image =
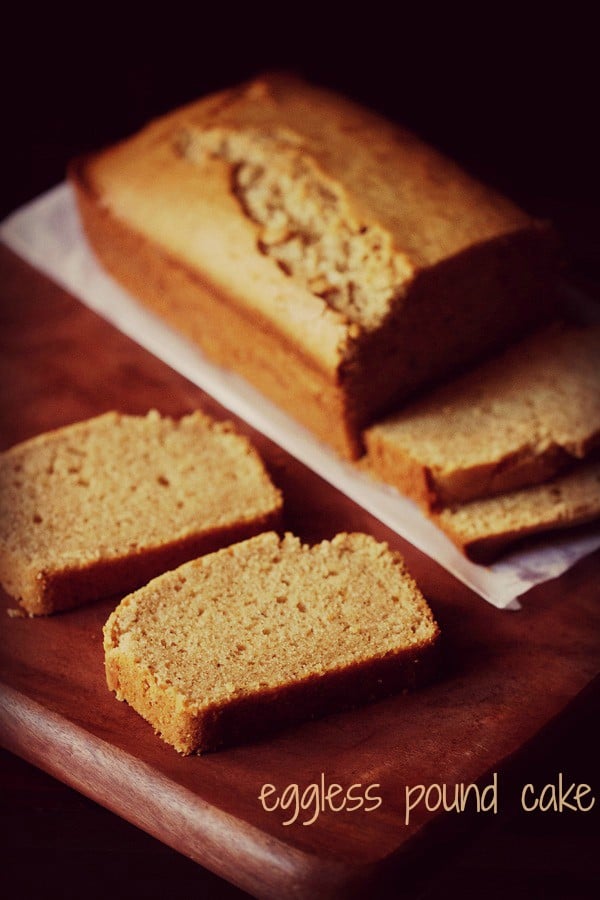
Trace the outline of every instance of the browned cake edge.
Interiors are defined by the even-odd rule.
[[[253,519],[211,529],[205,532],[187,536],[183,539],[134,552],[127,549],[122,557],[95,561],[84,566],[41,570],[30,566],[9,554],[0,554],[0,581],[8,592],[19,599],[20,606],[31,616],[48,615],[116,594],[122,594],[136,589],[158,575],[196,557],[272,529],[280,529],[282,520],[281,504],[277,509]]]
[[[362,430],[376,418],[390,411],[412,393],[476,361],[546,318],[553,302],[552,287],[556,274],[555,242],[551,228],[539,223],[480,244],[431,268],[417,272],[404,297],[379,330],[350,341],[335,372],[322,370],[274,327],[207,282],[201,273],[168,256],[161,247],[127,226],[102,205],[86,172],[94,156],[77,159],[68,167],[86,234],[100,262],[117,281],[174,327],[196,342],[211,359],[240,373],[345,458],[356,459],[363,454]]]
[[[404,495],[415,501],[427,512],[437,507],[438,495],[430,469],[385,440],[373,429],[368,429],[363,434],[366,450],[366,454],[360,462],[360,467],[375,479],[394,487]]]
[[[239,372],[286,411],[346,457],[355,458],[360,452],[360,428],[352,424],[345,391],[338,378],[320,370],[283,336],[273,331],[273,326],[247,310],[243,310],[231,299],[210,285],[200,273],[169,257],[162,248],[126,226],[101,205],[85,175],[86,158],[73,161],[69,169],[69,178],[75,189],[79,209],[85,230],[93,250],[104,267],[119,283],[176,329],[191,339],[216,363]]]
[[[471,539],[466,539],[459,529],[454,528],[451,520],[444,519],[442,514],[432,514],[433,521],[456,545],[472,561],[482,565],[490,565],[504,553],[522,546],[522,542],[529,537],[568,530],[591,523],[600,517],[600,501],[586,508],[566,516],[558,516],[553,519],[546,517],[522,526],[507,527],[504,531],[486,534],[482,533]],[[548,482],[550,490],[553,482]],[[479,501],[473,501],[475,505]]]
[[[397,410],[416,394],[466,370],[553,317],[557,304],[556,286],[559,267],[556,239],[550,226],[533,221],[530,226],[486,240],[432,266],[417,271],[404,296],[378,331],[367,334],[357,344],[355,353],[345,372],[357,422],[366,428],[379,418]]]
[[[176,706],[175,694],[170,695],[156,681],[152,672],[141,664],[135,665],[126,657],[107,654],[106,675],[109,689],[115,691],[152,726],[157,734],[183,754],[199,753],[260,738],[283,728],[330,713],[345,710],[403,690],[416,688],[428,682],[434,675],[438,653],[437,636],[430,642],[318,676],[314,675],[297,682],[226,702],[196,714]]]
[[[547,533],[553,531],[566,531],[591,522],[598,517],[598,513],[594,513],[569,521],[564,520],[560,522],[538,524],[518,529],[511,529],[500,535],[484,536],[466,542],[459,533],[454,532],[450,526],[442,526],[439,521],[435,522],[461,550],[471,560],[480,565],[490,565],[497,561],[504,553],[523,546],[521,542],[530,537]]]
[[[375,428],[364,433],[367,454],[362,464],[363,468],[377,478],[395,487],[402,493],[414,500],[427,512],[437,512],[446,506],[501,494],[542,483],[576,466],[581,461],[557,445],[549,445],[543,452],[536,454],[515,453],[506,455],[501,461],[471,467],[450,477],[441,478],[427,465],[415,459],[403,448],[395,446],[379,434]],[[594,440],[589,440],[589,453],[594,449]]]
[[[415,592],[414,602],[432,627],[431,636],[408,648],[400,648],[377,654],[367,659],[318,674],[313,674],[281,686],[254,691],[249,695],[225,699],[199,711],[186,709],[186,699],[172,686],[158,683],[154,672],[140,660],[121,650],[117,638],[119,607],[109,616],[103,630],[107,686],[152,725],[157,734],[183,754],[198,753],[252,740],[297,723],[366,703],[399,691],[420,687],[432,679],[438,667],[440,652],[440,630],[426,601],[412,577],[407,571],[401,553],[388,548],[387,552],[400,563],[407,583]],[[170,576],[153,581],[157,586]]]
[[[576,467],[585,460],[597,458],[600,450],[600,429],[597,425],[597,416],[586,419],[574,397],[574,409],[578,410],[579,422],[586,421],[587,434],[571,435],[571,439],[538,441],[533,430],[530,443],[523,441],[519,447],[496,457],[490,451],[488,460],[475,463],[457,462],[454,468],[431,465],[423,461],[421,444],[410,446],[405,436],[399,444],[393,434],[393,422],[410,424],[413,414],[420,416],[423,410],[419,403],[407,406],[398,417],[393,415],[374,424],[362,434],[367,452],[360,465],[366,472],[392,486],[421,505],[425,511],[437,513],[445,507],[515,491],[545,482]],[[554,353],[555,340],[576,340],[581,352],[582,341],[593,340],[599,329],[588,326],[575,326],[566,320],[555,319],[552,323],[483,363],[479,368],[470,369],[456,381],[449,381],[425,398],[427,415],[436,414],[441,434],[445,430],[445,403],[454,401],[454,394],[478,381],[485,384],[490,372],[495,376],[500,369],[511,374],[516,353],[525,361],[541,347],[547,359]],[[505,420],[496,415],[497,429],[512,425],[512,418],[505,412]],[[557,382],[556,399],[564,403],[566,399]],[[477,428],[476,412],[471,410],[471,426]],[[487,398],[491,403],[496,397],[493,390],[487,390]],[[528,394],[527,381],[521,383],[523,397]],[[453,448],[454,434],[448,434],[448,447]],[[581,375],[584,389],[588,375]],[[392,435],[386,429],[388,424],[392,425]],[[480,433],[472,431],[474,438]]]

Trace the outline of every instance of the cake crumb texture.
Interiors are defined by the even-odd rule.
[[[110,413],[35,437],[0,454],[0,582],[30,614],[46,614],[110,594],[134,589],[156,575],[192,557],[273,526],[277,521],[282,501],[253,446],[228,423],[216,423],[198,411],[177,421],[152,411],[143,417]]]
[[[527,487],[544,481],[592,454],[600,445],[600,326],[556,326],[518,343],[499,356],[442,387],[369,429],[365,435],[369,469],[430,509]]]
[[[600,517],[600,462],[594,461],[580,466],[545,483],[516,491],[447,508],[434,517],[440,526],[473,560],[480,562],[490,562],[516,540],[532,534],[580,525]]]
[[[121,699],[127,700],[167,742],[183,753],[213,749],[223,744],[250,739],[277,727],[357,703],[396,689],[413,686],[425,678],[431,668],[427,661],[440,633],[430,610],[398,554],[364,534],[342,534],[311,548],[289,533],[282,540],[272,531],[195,560],[160,577],[123,600],[104,626],[104,644],[108,686]]]

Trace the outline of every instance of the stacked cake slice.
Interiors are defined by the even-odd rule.
[[[600,436],[600,327],[554,326],[515,345],[498,357],[431,393],[369,429],[365,434],[368,467],[377,475],[420,503],[445,531],[474,558],[487,560],[519,536],[585,522],[600,515],[600,466],[597,460]]]

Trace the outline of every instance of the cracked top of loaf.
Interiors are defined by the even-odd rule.
[[[85,161],[86,184],[110,213],[176,260],[285,335],[326,370],[335,370],[361,336],[381,328],[401,302],[416,273],[481,243],[536,226],[535,222],[507,200],[474,180],[450,161],[406,131],[347,100],[288,76],[276,75],[215,94],[158,119],[130,139]]]

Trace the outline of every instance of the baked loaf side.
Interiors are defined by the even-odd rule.
[[[428,607],[397,554],[365,534],[341,534],[312,548],[301,544],[298,538],[267,533],[191,562],[160,577],[122,601],[104,626],[104,645],[108,687],[140,713],[164,739],[182,753],[200,752],[238,741],[246,741],[277,728],[420,683],[430,674],[439,630]]]
[[[113,412],[36,437],[0,454],[0,581],[7,592],[18,599],[29,615],[45,614],[72,607],[90,600],[138,587],[156,575],[200,554],[250,536],[278,524],[282,502],[253,446],[227,423],[216,423],[198,411],[176,422],[153,411],[144,416],[128,416]]]
[[[482,563],[489,563],[517,541],[529,535],[572,527],[592,521],[600,517],[600,462],[590,462],[556,478],[549,482],[525,489],[444,509],[435,516],[437,523],[460,548],[473,560]]]
[[[290,77],[270,77],[212,96],[165,116],[120,145],[72,164],[70,172],[90,241],[104,265],[127,287],[196,341],[217,361],[237,369],[347,456],[357,456],[361,450],[360,428],[413,390],[472,360],[546,314],[548,286],[555,269],[554,241],[549,231],[410,134],[346,100]]]
[[[578,327],[556,326],[519,343],[495,359],[431,393],[422,400],[366,430],[365,439],[367,450],[366,465],[372,472],[422,504],[428,510],[533,485],[546,480],[591,454],[600,444],[600,326]]]

